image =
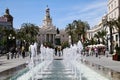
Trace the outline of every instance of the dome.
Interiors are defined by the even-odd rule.
[[[4,17],[6,17],[8,22],[11,21],[13,21],[13,17],[9,14],[9,10],[8,7],[5,11],[5,13]]]

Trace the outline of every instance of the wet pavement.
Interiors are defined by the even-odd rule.
[[[6,56],[1,56],[0,59],[0,80],[8,80],[13,76],[14,76],[20,72],[21,71],[25,69],[26,67],[26,61],[30,60],[29,59],[29,57],[26,57],[24,60],[22,57],[16,58],[11,59],[7,60]]]
[[[111,80],[120,80],[120,72],[114,71],[110,69],[100,65],[93,63],[89,61],[86,60],[81,62],[86,65],[95,71],[103,76],[104,76]]]
[[[73,78],[74,74],[72,74],[71,70],[65,67],[63,61],[64,60],[54,60],[50,66],[46,69],[45,69],[43,74],[42,75],[43,76],[42,79],[38,78],[40,79],[36,79],[39,80],[75,80],[73,79],[74,77]],[[40,75],[36,75],[39,76],[40,76]]]
[[[8,80],[13,76],[14,76],[20,72],[21,70],[25,69],[26,65],[27,64],[22,64],[22,65],[14,67],[14,68],[9,69],[2,72],[0,72],[0,80]]]
[[[50,66],[46,69],[45,68],[44,73],[42,73],[43,76],[41,77],[43,78],[35,79],[38,80],[76,80],[74,77],[74,75],[71,70],[72,69],[67,68],[64,63],[61,57],[60,59],[58,59],[54,60]],[[93,62],[86,59],[87,60],[82,60],[82,63],[86,65],[91,69],[92,69],[103,76],[107,77],[109,80],[120,80],[120,73],[118,69],[118,72],[109,68],[106,67],[99,64],[93,63]],[[22,65],[20,65],[13,68],[11,68],[2,72],[0,72],[0,80],[9,80],[10,77],[17,74],[18,73],[22,70],[25,69],[26,65],[24,64]],[[87,78],[83,77],[82,76],[82,80],[87,80]],[[40,75],[38,73],[38,77],[39,76],[41,76],[41,74]],[[100,59],[99,63],[101,61]],[[93,60],[95,60],[94,58]]]
[[[98,74],[94,73],[94,70],[92,74],[92,71],[91,73],[86,71],[91,71],[93,70],[89,70],[89,69],[85,67],[81,64],[82,65],[82,69],[84,70],[84,74],[83,72],[81,76],[83,76],[81,78],[83,79],[79,79],[78,75],[76,78],[75,76],[74,72],[73,74],[71,68],[67,67],[66,64],[65,62],[64,64],[64,60],[54,60],[49,67],[42,72],[42,76],[41,73],[40,71],[39,71],[35,78],[35,80],[98,80],[98,77],[96,78],[94,75],[96,74],[97,77],[98,75]],[[102,78],[104,77],[99,76],[99,80],[104,80],[102,79],[108,80],[108,79]],[[82,62],[86,65],[89,66],[88,63],[89,62]],[[88,70],[85,70],[86,68]],[[88,73],[88,75],[85,74]],[[109,80],[110,80],[111,80],[110,77]],[[84,67],[85,69],[83,69]],[[103,74],[102,76],[104,76]],[[87,77],[88,76],[90,77]]]

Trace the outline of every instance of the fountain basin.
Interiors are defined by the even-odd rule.
[[[41,63],[36,66],[28,71],[28,72],[19,77],[17,80],[27,80],[31,79],[34,75],[36,75],[41,68],[46,67],[46,63],[49,64],[52,62],[50,61],[45,61]]]
[[[0,72],[0,80],[7,80],[14,76],[22,70],[26,68],[26,64],[22,64],[22,65],[17,66],[13,68],[6,70],[2,72]]]

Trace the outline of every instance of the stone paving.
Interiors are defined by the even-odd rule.
[[[46,74],[43,74],[43,76],[42,80],[73,80],[73,74],[71,73],[72,71],[64,66],[64,64],[62,60],[54,60],[50,66],[44,71],[45,73]],[[49,73],[49,74],[48,75],[48,73]]]
[[[26,62],[31,58],[27,57],[23,59],[22,57],[10,59],[8,61],[6,56],[1,56],[0,59],[0,80],[8,80],[8,78],[12,76],[17,74],[18,72],[26,67]]]
[[[23,59],[22,57],[18,58],[10,59],[8,61],[6,56],[2,56],[1,58],[0,56],[0,73],[4,71],[18,66],[26,63],[26,62],[31,58],[27,57]]]
[[[67,67],[67,63],[63,60],[55,58],[55,60],[53,60],[53,62],[49,65],[47,69],[43,70],[42,75],[41,74],[41,69],[36,75],[35,80],[109,80],[111,80],[107,78],[98,74],[98,73],[94,71],[88,67],[82,64],[81,65],[78,61],[79,65],[79,67],[77,63],[71,65],[76,65],[77,67],[77,69],[81,67],[81,70],[80,70],[82,74],[81,77],[81,79],[80,78],[80,74],[78,69],[77,73],[75,78],[75,73],[73,72],[72,74],[72,70],[69,65]],[[94,76],[95,75],[97,76]]]
[[[83,59],[89,61],[89,62],[97,64],[102,66],[106,68],[108,68],[114,71],[119,72],[120,72],[120,61],[116,61],[112,60],[112,57],[100,56],[100,58],[98,57],[93,56],[89,56],[87,57],[83,57]]]
[[[84,61],[85,60],[86,60],[93,63],[103,66],[117,72],[120,72],[120,61],[114,61],[113,62],[112,57],[108,57],[102,56],[100,58],[93,56],[84,57],[86,56],[82,57]],[[53,75],[47,75],[48,78],[44,78],[44,80],[57,80],[55,79],[60,80],[73,80],[71,78],[67,77],[62,77],[66,75],[66,72],[70,73],[69,72],[71,71],[67,71],[67,68],[66,70],[62,64],[61,66],[61,61],[63,60],[55,60],[53,63],[55,64],[50,66],[53,66],[51,68],[47,68],[51,70],[49,71],[53,73],[51,74],[58,75],[62,75],[58,77],[56,77],[54,76],[54,79],[49,79],[52,78],[53,78]],[[18,66],[26,63],[30,58],[28,57],[27,56],[24,60],[22,57],[14,59],[7,60],[7,57],[6,56],[2,56],[1,58],[0,56],[0,73],[7,70]],[[73,74],[67,74],[67,76],[68,76]],[[2,80],[1,77],[0,80]]]

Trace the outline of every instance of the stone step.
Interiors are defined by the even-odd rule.
[[[41,72],[43,73],[40,72],[36,74],[38,75],[42,75],[40,74],[45,75],[53,75],[51,74],[59,75],[63,74],[64,75],[74,75],[74,73],[70,72],[56,72],[58,73],[54,72]]]
[[[58,76],[57,74],[57,76],[55,75],[51,76],[47,75],[42,76],[39,75],[35,76],[35,80],[73,80],[74,79],[73,75],[62,76]]]
[[[35,80],[76,80],[74,76],[74,72],[73,74],[72,71],[69,67],[65,66],[65,65],[62,60],[59,60],[60,59],[62,59],[62,57],[55,57],[55,59],[58,59],[58,60],[54,60],[52,64],[49,65],[49,67],[43,70],[41,74],[40,70],[35,77]]]
[[[72,70],[59,70],[55,69],[57,70],[53,69],[55,70],[52,69],[50,70],[45,70],[42,72],[72,72]]]

